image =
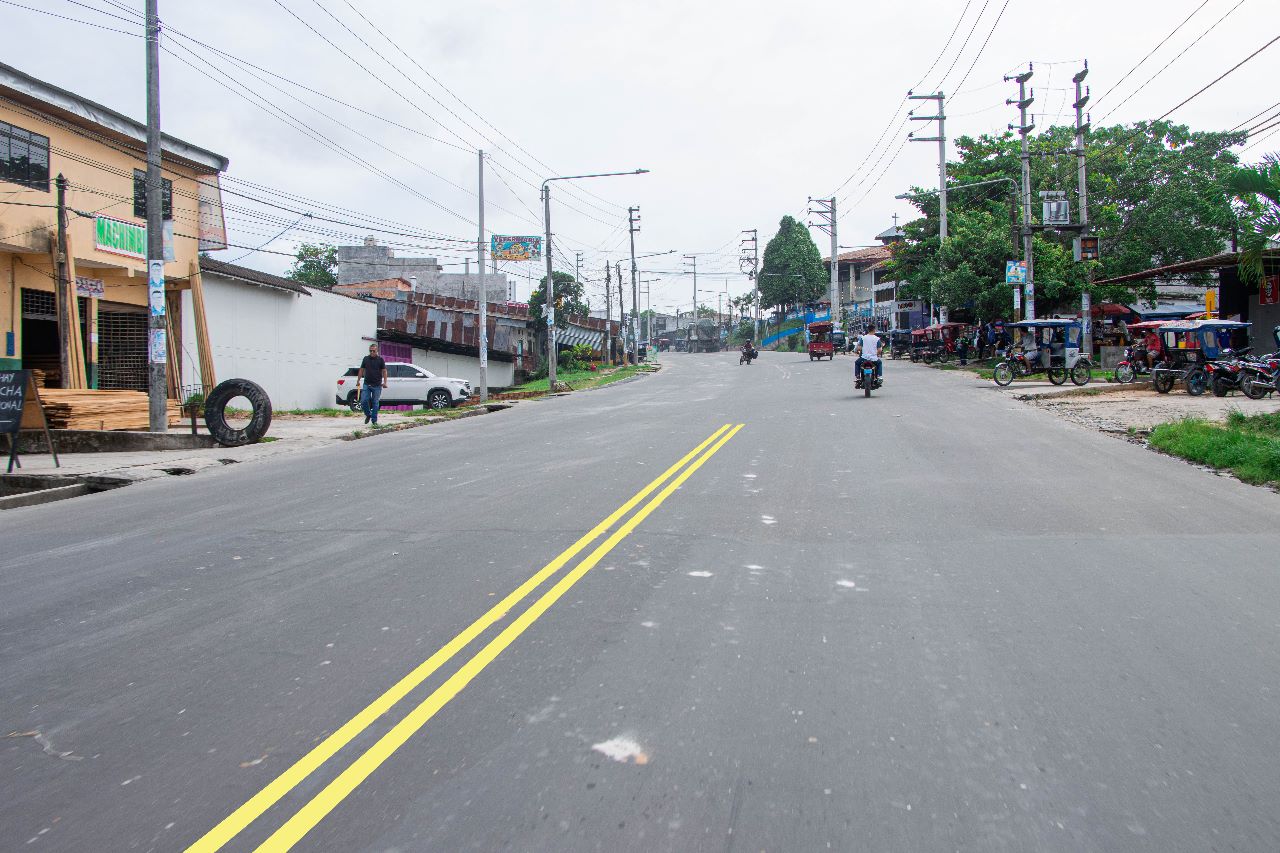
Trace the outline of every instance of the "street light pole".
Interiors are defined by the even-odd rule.
[[[487,360],[488,341],[487,328],[488,319],[487,310],[487,288],[484,278],[485,227],[484,222],[484,151],[478,150],[478,201],[477,279],[479,283],[478,304],[479,330],[478,338],[480,401],[485,403],[488,399]]]
[[[164,244],[163,222],[162,147],[160,127],[158,0],[146,0],[146,54],[147,128],[145,194],[146,198],[149,337],[148,344],[148,370],[149,428],[151,432],[164,433],[168,428],[167,399],[167,345]],[[203,389],[207,395],[213,389]]]
[[[644,174],[648,173],[648,169],[636,169],[631,171],[587,174],[583,175],[559,176],[546,179],[542,182],[542,196],[544,208],[546,272],[544,312],[548,322],[547,339],[548,351],[547,355],[549,387],[554,392],[556,380],[555,305],[553,269],[553,250],[550,211],[550,183],[557,181],[579,180],[596,178]]]

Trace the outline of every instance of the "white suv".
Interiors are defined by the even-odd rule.
[[[441,409],[465,403],[471,397],[472,387],[467,380],[437,376],[426,370],[415,365],[406,363],[387,363],[387,385],[381,396],[381,405],[421,404],[434,409]],[[359,400],[356,391],[358,368],[352,367],[337,382],[336,402],[340,406],[348,406],[354,411],[359,411]]]

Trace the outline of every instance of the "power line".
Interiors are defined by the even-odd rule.
[[[1195,39],[1176,54],[1173,58],[1154,74],[1135,89],[1118,104],[1103,115],[1099,122],[1104,121],[1160,76],[1170,67],[1211,32],[1246,1],[1239,0],[1236,4],[1205,30]]]
[[[1152,48],[1150,52],[1131,68],[1114,84],[1105,92],[1094,100],[1095,106],[1118,88],[1165,44],[1202,9],[1207,5],[1210,0],[1203,0],[1189,15]]]
[[[1273,44],[1280,40],[1280,36],[1276,36],[1257,50],[1189,97],[1159,117],[1158,121],[1164,119],[1199,96],[1264,51]]]

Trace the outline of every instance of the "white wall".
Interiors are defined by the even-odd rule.
[[[276,409],[314,408],[335,406],[336,379],[348,368],[358,365],[377,329],[376,304],[316,290],[309,296],[248,284],[208,272],[202,276],[210,338],[218,380],[245,377],[263,386]],[[183,383],[196,384],[199,380],[194,319],[189,290],[182,293]]]
[[[439,376],[463,379],[471,382],[473,387],[478,388],[480,378],[478,357],[474,357],[424,350],[414,346],[412,359],[413,363]],[[487,366],[489,388],[502,388],[514,385],[514,363],[501,361],[489,358]]]

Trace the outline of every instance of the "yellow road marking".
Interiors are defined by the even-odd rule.
[[[540,570],[533,575],[440,649],[324,740],[188,848],[188,853],[211,853],[222,847],[408,694],[534,590],[653,492],[674,474],[731,427],[725,424],[656,478]]]
[[[630,533],[743,427],[740,423],[724,436],[603,542],[586,558],[532,604],[498,635],[314,797],[297,813],[256,849],[261,853],[276,853],[289,850],[455,696],[622,540]]]

